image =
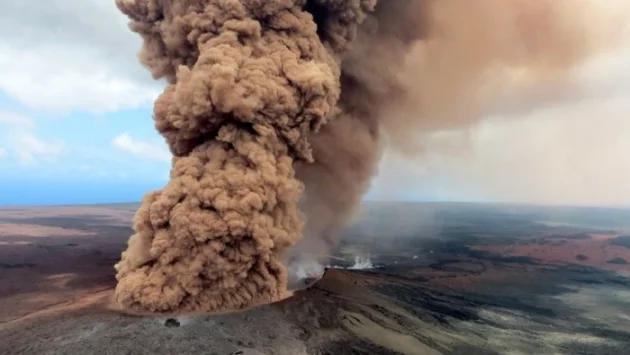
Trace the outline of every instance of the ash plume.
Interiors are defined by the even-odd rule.
[[[135,233],[117,266],[116,300],[129,309],[160,313],[215,312],[237,310],[287,297],[287,263],[324,256],[370,186],[385,146],[410,155],[422,151],[420,136],[428,132],[474,124],[485,101],[504,89],[517,71],[530,81],[543,78],[561,81],[595,49],[589,38],[589,25],[572,1],[484,0],[474,1],[380,0],[116,0],[117,7],[131,19],[130,27],[144,39],[140,59],[156,79],[165,78],[168,85],[156,101],[153,114],[156,129],[163,135],[173,155],[170,181],[163,189],[146,194],[134,220]]]

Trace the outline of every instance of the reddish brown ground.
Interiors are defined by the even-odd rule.
[[[524,256],[534,258],[538,263],[552,265],[558,265],[575,264],[592,266],[626,273],[630,273],[630,264],[623,265],[608,263],[609,260],[616,258],[621,258],[630,262],[630,249],[623,247],[610,244],[610,240],[618,236],[616,235],[592,235],[590,239],[581,239],[577,240],[558,238],[553,238],[554,243],[542,245],[537,244],[521,245],[502,245],[480,246],[472,246],[471,249],[487,251],[504,255],[515,256]],[[585,260],[579,259],[577,255],[582,255],[588,257]]]
[[[0,209],[0,327],[13,321],[50,311],[56,308],[75,307],[88,301],[102,298],[104,291],[111,292],[115,284],[114,270],[113,266],[118,259],[131,232],[129,228],[134,210],[127,208],[83,207],[45,207]],[[71,225],[75,220],[77,224],[76,228]]]
[[[21,220],[31,218],[51,217],[51,218],[84,216],[85,217],[97,217],[102,216],[128,225],[132,216],[137,206],[133,204],[121,205],[121,207],[87,206],[62,206],[40,207],[24,207],[0,208],[0,218],[5,219],[10,219]]]
[[[91,232],[58,227],[41,226],[35,224],[13,223],[0,223],[0,237],[12,236],[33,237],[54,237],[59,236],[66,237],[77,236],[94,235],[95,233]],[[4,243],[11,243],[10,240]],[[13,242],[18,244],[18,241]]]

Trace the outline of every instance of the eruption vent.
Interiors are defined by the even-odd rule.
[[[304,255],[325,255],[369,186],[382,150],[382,137],[387,137],[391,147],[408,154],[417,152],[418,134],[475,123],[481,100],[476,90],[489,73],[508,73],[508,68],[527,69],[528,78],[558,76],[583,59],[589,49],[572,1],[552,0],[525,1],[483,0],[473,1],[377,0],[116,0],[117,7],[132,20],[130,27],[145,39],[140,58],[156,78],[166,78],[168,85],[154,104],[155,127],[167,141],[173,156],[170,180],[163,189],[146,194],[133,222],[135,233],[117,266],[116,300],[131,310],[161,313],[215,312],[241,309],[287,297],[287,272],[285,264]],[[494,87],[486,85],[482,93],[491,93]]]

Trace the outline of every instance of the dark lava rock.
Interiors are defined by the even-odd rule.
[[[625,236],[620,236],[611,240],[610,243],[613,245],[624,247],[626,248],[630,248],[630,235],[623,235]]]
[[[178,327],[180,326],[180,322],[178,320],[171,318],[170,318],[166,320],[164,324],[165,326],[170,328],[171,327]]]
[[[612,264],[625,265],[630,264],[625,259],[618,257],[612,259],[607,261],[607,263]]]
[[[588,233],[573,233],[575,234],[571,234],[563,236],[564,239],[577,240],[583,240],[590,239],[592,238],[590,234]]]
[[[0,263],[0,268],[5,269],[17,269],[32,268],[36,266],[36,264],[30,263],[18,263],[14,264]]]

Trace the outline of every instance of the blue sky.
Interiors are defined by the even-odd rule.
[[[134,108],[96,114],[78,111],[60,114],[51,114],[31,109],[12,99],[4,92],[0,94],[0,178],[0,204],[59,204],[138,201],[145,191],[161,187],[167,180],[170,158],[168,151],[161,138],[153,129],[150,106]]]
[[[136,59],[141,40],[127,28],[127,21],[109,0],[22,0],[5,3],[0,16],[0,205],[31,204],[63,204],[138,201],[143,194],[166,184],[170,163],[170,155],[161,137],[155,132],[151,115],[153,102],[165,83],[154,81]],[[585,66],[578,76],[581,85],[579,95],[513,112],[496,112],[479,126],[467,131],[440,134],[423,141],[425,150],[408,160],[387,153],[368,198],[379,199],[458,200],[620,205],[630,205],[630,78],[630,46],[612,51]]]

